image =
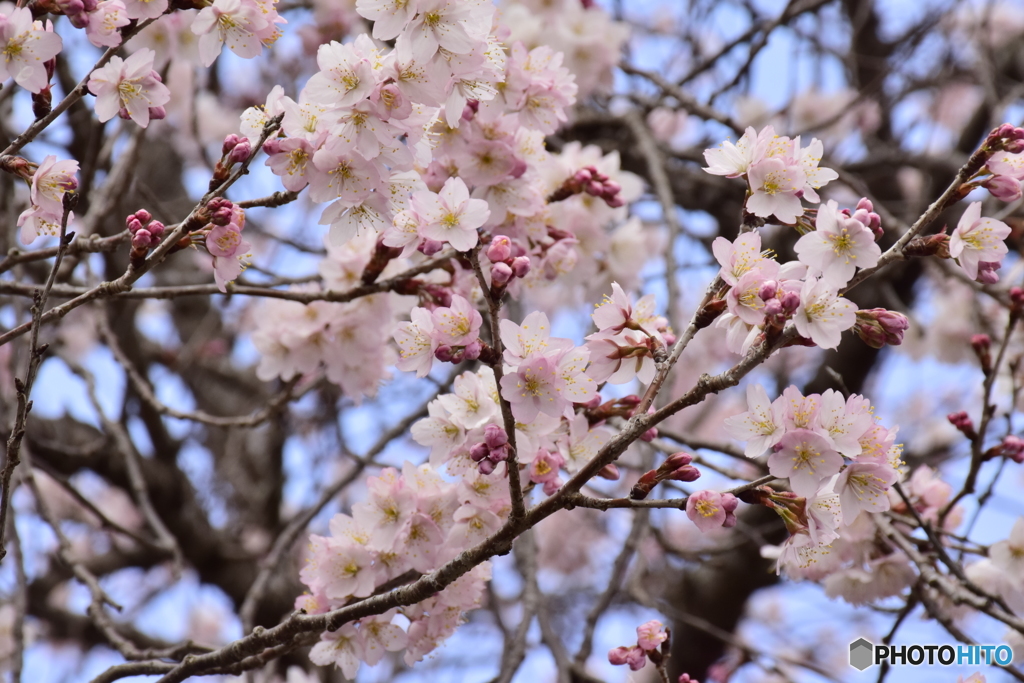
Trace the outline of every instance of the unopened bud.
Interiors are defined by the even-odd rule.
[[[485,458],[478,463],[478,468],[481,473],[485,475],[491,474],[495,469],[496,464],[492,460]]]
[[[1002,175],[995,175],[986,179],[981,185],[990,192],[992,196],[1003,201],[1008,202],[1014,201],[1018,199],[1022,196],[1021,182],[1014,178]]]
[[[646,442],[650,442],[657,438],[658,432],[657,427],[652,427],[641,434],[639,438]]]
[[[154,220],[149,222],[146,229],[155,237],[158,238],[164,234],[165,230],[165,225],[159,221]]]
[[[154,243],[151,233],[145,229],[139,229],[134,234],[132,240],[132,246],[138,249],[144,249],[149,247]]]
[[[977,334],[972,336],[971,341],[971,345],[981,365],[982,370],[987,376],[991,371],[991,338],[986,334]]]
[[[976,280],[982,284],[989,285],[996,284],[999,280],[999,276],[997,272],[1001,267],[1001,262],[989,262],[983,261],[978,264]]]
[[[788,315],[796,311],[800,304],[800,297],[798,293],[794,291],[788,291],[779,299],[784,312]]]
[[[436,359],[442,362],[452,362],[454,355],[454,351],[452,347],[448,345],[440,345],[435,350],[434,355]]]
[[[474,445],[470,450],[470,457],[473,461],[478,462],[488,457],[491,450],[486,443],[481,442]]]
[[[1009,435],[1003,439],[1001,446],[1003,455],[1008,458],[1019,464],[1024,463],[1024,440],[1014,435]]]
[[[507,236],[500,235],[493,238],[485,253],[488,259],[493,263],[504,262],[512,256],[511,241]]]
[[[956,413],[952,413],[947,416],[948,421],[968,438],[973,440],[976,436],[973,422],[966,411],[960,411]]]
[[[479,358],[483,348],[482,344],[479,340],[475,340],[463,348],[463,357],[467,360],[475,360]]]
[[[490,449],[496,449],[508,444],[508,436],[504,429],[497,425],[492,424],[488,424],[485,428],[484,436],[485,442]]]
[[[241,163],[248,159],[252,151],[251,144],[248,139],[244,138],[228,153],[228,163]]]
[[[226,136],[222,145],[222,155],[226,155],[235,148],[243,138],[236,134],[230,134]]]
[[[492,284],[499,287],[507,284],[514,276],[514,272],[510,266],[503,262],[493,263],[490,271]]]
[[[597,472],[597,476],[610,481],[617,481],[621,476],[617,467],[613,464],[608,464],[602,468]]]
[[[142,222],[135,216],[130,216],[126,222],[127,228],[133,235],[143,228]]]
[[[517,256],[513,261],[511,268],[514,275],[518,278],[523,278],[530,272],[531,265],[529,257],[525,256]]]
[[[165,106],[158,106],[154,107],[149,107],[149,115],[151,120],[161,120],[165,119],[167,114]]]
[[[444,243],[436,240],[424,239],[418,247],[418,250],[427,256],[431,256],[441,251],[444,247]]]

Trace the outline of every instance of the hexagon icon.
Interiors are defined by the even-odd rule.
[[[850,650],[849,661],[850,665],[862,672],[873,665],[873,651],[874,647],[872,643],[864,638],[860,638],[850,644]]]

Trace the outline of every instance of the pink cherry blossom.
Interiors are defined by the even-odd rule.
[[[741,277],[753,268],[761,267],[770,261],[761,254],[761,235],[755,231],[739,235],[733,243],[723,237],[717,237],[712,244],[712,250],[721,267],[720,275],[727,284],[736,285]]]
[[[235,54],[245,58],[251,58],[261,54],[263,46],[259,34],[273,25],[265,18],[264,13],[258,4],[252,0],[214,0],[212,5],[202,8],[192,23],[192,32],[199,36],[199,55],[204,66],[210,66],[216,59],[225,43]]]
[[[169,4],[169,0],[123,0],[128,18],[133,19],[154,19],[160,17],[167,8]]]
[[[499,324],[500,338],[505,348],[503,357],[506,363],[516,367],[532,354],[547,355],[565,352],[573,347],[572,340],[550,336],[550,323],[546,314],[541,311],[534,311],[525,317],[521,325],[517,324],[510,320],[501,320]]]
[[[59,222],[63,209],[63,197],[66,192],[77,190],[78,182],[75,176],[79,170],[79,162],[72,160],[62,160],[58,161],[56,155],[47,155],[39,165],[32,177],[32,181],[30,198],[33,205],[52,215],[56,215]]]
[[[152,50],[145,48],[133,53],[126,61],[116,56],[112,57],[107,65],[93,72],[88,83],[89,90],[96,96],[96,112],[100,121],[104,122],[124,111],[136,123],[145,128],[150,122],[152,110],[170,101],[170,91],[162,82],[160,77],[153,69],[155,54]]]
[[[813,275],[821,277],[824,282],[836,289],[844,287],[853,276],[856,269],[872,267],[876,264],[882,251],[875,241],[874,234],[860,222],[841,213],[836,202],[831,199],[826,205],[819,207],[816,220],[816,230],[801,237],[793,247],[801,261],[809,266]]]
[[[241,238],[241,228],[234,224],[223,226],[214,226],[206,238],[206,248],[214,258],[214,271],[215,281],[220,291],[226,292],[226,284],[239,276],[244,269],[246,263],[251,256],[251,245]]]
[[[745,456],[750,457],[758,457],[781,440],[786,430],[784,419],[785,408],[784,401],[781,397],[773,403],[769,401],[765,388],[759,384],[749,384],[746,391],[748,412],[728,418],[724,421],[726,433],[737,440],[746,441]]]
[[[656,620],[651,620],[637,627],[638,645],[641,648],[648,651],[657,649],[668,639],[668,635],[662,623]]]
[[[44,63],[56,56],[62,49],[62,39],[55,33],[46,30],[41,24],[33,21],[31,10],[25,7],[12,7],[7,15],[0,13],[0,82],[10,77],[22,87],[31,92],[39,93],[50,80]]]
[[[768,458],[769,472],[776,477],[789,478],[793,491],[805,497],[813,495],[817,490],[821,481],[826,478],[838,473],[843,464],[843,458],[831,446],[825,437],[806,429],[796,429],[786,433],[775,446],[775,452]]]
[[[780,158],[770,157],[751,165],[748,172],[749,181],[752,194],[747,201],[746,208],[751,214],[764,218],[768,218],[774,215],[780,223],[793,224],[803,213],[803,207],[800,200],[806,180],[806,176],[802,168],[797,164],[788,163]]]
[[[755,161],[755,151],[759,138],[775,135],[772,127],[765,128],[760,137],[753,127],[748,127],[742,137],[734,144],[728,141],[724,141],[716,148],[706,149],[703,155],[709,166],[703,169],[710,174],[734,178],[746,174],[750,165]]]
[[[703,534],[721,527],[726,523],[727,513],[722,494],[709,490],[704,490],[693,493],[687,498],[686,507],[687,516]]]
[[[899,473],[887,464],[874,462],[855,463],[846,466],[839,476],[835,484],[835,490],[839,493],[844,522],[848,526],[862,510],[871,513],[883,512],[889,509],[890,503],[887,493],[889,489],[899,478]]]
[[[418,377],[425,377],[431,369],[435,350],[438,344],[433,333],[433,325],[430,312],[426,309],[417,307],[411,311],[411,322],[399,324],[394,334],[395,340],[399,347],[401,358],[397,364],[398,369],[406,371],[415,371]]]
[[[1004,241],[1012,230],[1005,223],[991,218],[981,218],[981,202],[973,202],[968,206],[950,237],[949,250],[950,256],[957,259],[960,265],[970,278],[977,279],[981,262],[1000,262],[1009,251]]]
[[[423,223],[420,232],[423,237],[451,244],[457,251],[467,251],[477,244],[479,237],[477,229],[485,223],[490,212],[485,201],[477,199],[471,199],[465,183],[459,178],[449,178],[438,194],[427,191],[414,192],[411,198],[411,207]]]
[[[119,29],[131,23],[124,4],[121,0],[104,0],[96,5],[95,11],[89,12],[86,28],[87,37],[92,44],[98,47],[115,47],[121,44],[122,38]]]
[[[823,281],[808,276],[800,295],[800,305],[794,316],[794,322],[799,333],[824,349],[832,349],[837,347],[840,341],[842,332],[852,327],[856,322],[856,306],[846,299],[838,296],[836,290]]]

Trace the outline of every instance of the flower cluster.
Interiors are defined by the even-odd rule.
[[[745,453],[749,457],[757,457],[770,450],[767,466],[772,476],[788,479],[792,493],[762,492],[754,501],[776,509],[786,522],[791,534],[781,550],[778,569],[807,577],[837,568],[841,558],[833,544],[840,536],[840,530],[856,527],[865,516],[861,512],[876,513],[890,509],[889,489],[900,479],[900,446],[895,443],[897,429],[888,429],[876,423],[868,400],[858,394],[846,398],[832,390],[804,397],[793,385],[774,401],[769,401],[765,388],[752,384],[747,387],[748,412],[727,419],[724,426],[731,437],[747,441]]]
[[[586,373],[595,381],[622,384],[637,378],[644,384],[649,384],[656,373],[656,353],[664,353],[667,344],[673,343],[675,339],[668,328],[666,319],[655,314],[654,295],[644,295],[634,307],[629,297],[618,283],[612,282],[612,297],[606,297],[591,316],[599,331],[586,337],[586,347],[590,354],[591,362]]]
[[[369,498],[352,506],[352,515],[338,514],[330,521],[330,536],[311,535],[310,555],[299,577],[311,592],[296,599],[296,607],[310,613],[321,613],[345,605],[350,599],[370,596],[379,585],[434,570],[497,530],[509,510],[508,489],[501,477],[479,474],[448,484],[430,465],[414,466],[407,461],[400,472],[390,467],[368,480]],[[463,619],[463,613],[480,605],[485,581],[490,578],[490,564],[483,563],[426,601],[347,624],[335,632],[325,632],[309,656],[316,665],[337,664],[348,678],[354,678],[361,662],[374,666],[387,651],[405,650],[405,662],[410,665],[423,658],[451,635]],[[392,621],[400,614],[407,622],[405,630]]]
[[[994,284],[1000,279],[997,272],[1008,249],[1004,241],[1011,231],[1010,227],[1001,221],[994,219],[981,217],[981,202],[973,202],[965,210],[949,240],[949,256],[956,259],[967,275],[972,279],[987,284]]]
[[[276,13],[276,0],[215,0],[209,5],[202,8],[194,18],[191,31],[199,37],[199,55],[204,66],[210,66],[217,58],[225,44],[240,57],[251,58],[260,54],[264,46],[271,46],[281,34],[276,25],[287,22]],[[147,5],[149,0],[128,0],[134,5]],[[166,4],[166,0],[158,0],[152,4]]]
[[[49,155],[31,172],[32,165],[26,162],[18,164],[17,173],[31,182],[30,199],[30,206],[20,214],[17,224],[20,228],[20,239],[25,245],[33,242],[39,234],[50,235],[59,235],[63,215],[63,203],[65,193],[75,191],[78,187],[77,174],[79,170],[79,162],[72,160],[58,161],[56,155]],[[68,221],[73,220],[73,213],[69,212]]]
[[[660,650],[669,639],[669,635],[662,623],[656,620],[652,620],[637,627],[637,645],[630,647],[620,646],[609,651],[608,660],[613,665],[628,665],[631,670],[638,671],[646,665],[648,658],[657,663],[663,661]]]
[[[801,199],[816,203],[820,200],[816,191],[839,176],[835,171],[817,166],[823,154],[823,146],[820,140],[812,138],[811,145],[802,148],[800,137],[794,139],[776,134],[771,125],[758,132],[749,127],[736,144],[726,141],[717,148],[705,150],[704,156],[709,165],[704,170],[708,173],[732,178],[746,177],[750,193],[745,206],[751,214],[763,218],[775,217],[780,223],[795,224],[804,212]]]
[[[493,371],[484,365],[475,373],[467,372],[458,376],[454,383],[454,393],[441,395],[428,405],[429,416],[412,425],[412,437],[420,444],[430,448],[430,464],[435,467],[444,467],[455,475],[478,470],[487,473],[495,470],[497,465],[509,456],[510,440],[502,426],[498,392]],[[585,413],[552,416],[539,411],[531,421],[517,419],[514,436],[518,462],[526,466],[531,481],[541,485],[548,496],[562,484],[557,473],[562,469],[573,473],[593,458],[611,436],[602,419],[591,421]]]
[[[320,366],[325,367],[327,378],[339,386],[345,394],[358,401],[363,395],[374,396],[379,383],[388,376],[388,368],[394,361],[394,353],[386,341],[390,336],[396,294],[381,293],[344,303],[314,301],[307,304],[287,300],[265,299],[254,314],[255,329],[252,341],[261,354],[256,372],[260,379],[267,380],[279,377],[284,380],[313,372]],[[341,247],[331,247],[319,270],[332,291],[345,291],[355,286],[369,259],[375,242],[361,237]],[[293,287],[293,291],[318,291],[318,286]]]

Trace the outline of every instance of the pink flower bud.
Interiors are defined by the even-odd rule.
[[[509,445],[505,444],[495,449],[490,451],[487,457],[496,464],[505,460],[508,458],[510,451]]]
[[[485,442],[490,449],[496,449],[508,443],[508,437],[504,429],[497,425],[493,424],[489,424],[485,427],[484,436]]]
[[[165,106],[149,107],[149,115],[151,120],[161,120],[165,119],[167,114]]]
[[[991,347],[991,339],[989,335],[985,334],[976,334],[971,337],[971,345],[976,354],[988,353]]]
[[[268,156],[272,156],[281,153],[282,149],[281,144],[281,139],[277,138],[270,138],[264,142],[262,149]]]
[[[478,468],[481,473],[485,475],[488,475],[494,472],[495,468],[495,463],[489,459],[485,458],[478,463]]]
[[[666,471],[671,471],[690,464],[692,463],[693,459],[692,455],[684,452],[678,452],[670,455],[665,461],[659,469],[662,469]]]
[[[152,220],[152,215],[147,210],[143,209],[139,209],[132,215],[136,218],[144,225],[148,223]]]
[[[511,268],[514,275],[518,278],[523,278],[530,272],[531,266],[530,258],[526,256],[517,256],[513,261]]]
[[[691,465],[686,465],[675,470],[666,478],[678,481],[691,482],[695,481],[701,476],[701,472],[695,467]]]
[[[139,229],[134,234],[132,240],[132,246],[139,249],[144,249],[150,247],[154,242],[149,231],[145,229]]]
[[[142,223],[135,215],[129,217],[126,222],[128,231],[134,235],[134,234],[143,227]]]
[[[147,226],[147,230],[156,238],[160,237],[164,234],[165,230],[165,226],[162,222],[153,220]]]
[[[239,143],[242,138],[236,134],[230,134],[226,136],[222,145],[222,155],[225,155],[232,151]]]
[[[799,294],[794,291],[788,291],[780,299],[783,310],[787,315],[796,311],[800,304]]]
[[[1024,463],[1024,439],[1013,435],[1008,435],[1001,443],[1003,455],[1008,458],[1019,464]]]
[[[620,195],[616,195],[616,196],[610,199],[605,199],[606,204],[611,208],[618,208],[624,206],[625,202]]]
[[[483,348],[482,344],[479,340],[475,340],[464,347],[464,351],[463,355],[466,360],[475,360],[479,358]]]
[[[610,481],[617,481],[621,475],[617,467],[613,463],[605,466],[600,470],[598,471],[597,476]]]
[[[614,181],[608,181],[604,183],[604,197],[609,198],[617,194],[621,191],[621,185]]]
[[[1022,195],[1021,181],[1008,176],[998,175],[994,175],[987,179],[982,183],[982,187],[988,190],[995,198],[1008,202],[1018,200]]]
[[[657,438],[658,432],[657,428],[653,427],[644,432],[640,435],[640,439],[646,442],[650,442]]]
[[[528,164],[522,159],[518,157],[513,157],[513,165],[508,174],[512,179],[516,179],[522,176],[528,168]]]
[[[585,167],[579,170],[574,174],[573,179],[576,182],[582,185],[588,183],[592,180],[592,175],[590,169]]]
[[[482,443],[475,444],[470,450],[470,456],[473,461],[478,462],[488,457],[490,450],[486,443],[480,442]]]
[[[127,109],[123,107],[121,107],[118,112],[118,116],[123,120],[131,120],[131,116]]]
[[[493,238],[485,253],[487,257],[492,263],[496,263],[505,261],[511,257],[511,240],[506,236],[500,235]]]
[[[228,163],[241,163],[248,159],[252,151],[251,144],[247,138],[243,138],[230,152],[228,156]]]
[[[431,256],[441,251],[444,247],[444,243],[439,241],[424,239],[418,247],[418,250],[427,256]]]
[[[765,280],[759,289],[758,294],[759,298],[766,302],[775,298],[778,291],[778,283],[773,280]]]
[[[983,261],[978,264],[976,281],[983,284],[990,285],[997,283],[999,280],[999,276],[997,272],[1001,267],[1001,262],[987,262]]]
[[[514,276],[512,268],[505,263],[499,262],[492,265],[490,273],[492,282],[495,286],[503,286],[509,282]]]
[[[601,196],[603,189],[603,184],[596,180],[592,180],[585,184],[584,189],[586,193],[595,196]]]
[[[685,674],[681,674],[677,682],[678,683],[700,683],[698,680],[690,677],[689,674],[683,673]]]
[[[435,349],[434,355],[437,360],[444,362],[451,362],[453,359],[454,353],[451,346],[442,344]]]

